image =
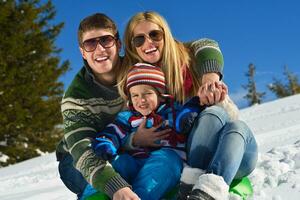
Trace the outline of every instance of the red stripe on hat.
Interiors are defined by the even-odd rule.
[[[133,66],[131,70],[128,72],[126,86],[128,92],[129,88],[135,85],[146,84],[144,85],[149,85],[159,90],[160,93],[165,93],[166,91],[166,86],[164,74],[160,68],[153,66],[149,64],[137,63],[137,64]]]

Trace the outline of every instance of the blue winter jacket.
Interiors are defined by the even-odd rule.
[[[195,119],[203,108],[200,106],[198,97],[194,97],[185,104],[183,106],[176,102],[169,106],[169,103],[164,103],[159,106],[156,111],[147,116],[146,128],[150,128],[158,125],[162,123],[163,125],[158,129],[161,130],[167,128],[171,128],[172,130],[167,138],[157,142],[163,145],[161,148],[170,148],[180,155],[182,159],[186,160],[185,145],[187,135],[191,128]],[[107,142],[111,142],[119,152],[126,152],[135,157],[144,158],[148,156],[149,152],[156,150],[158,148],[146,148],[142,147],[126,148],[129,139],[137,130],[137,129],[145,118],[141,114],[135,111],[129,110],[118,113],[118,114],[114,122],[109,124],[105,129],[97,134],[97,137],[92,145],[95,152],[99,151],[100,143]]]

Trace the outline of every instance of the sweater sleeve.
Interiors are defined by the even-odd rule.
[[[65,149],[73,156],[73,164],[77,170],[79,170],[83,176],[96,190],[105,192],[111,198],[116,191],[124,187],[131,187],[113,168],[108,162],[96,156],[96,154],[92,151],[91,144],[95,137],[97,132],[103,130],[105,126],[113,121],[116,115],[123,107],[123,102],[122,98],[116,95],[109,99],[104,94],[108,95],[108,91],[103,92],[100,88],[84,79],[84,67],[83,70],[76,76],[66,92],[61,103],[61,111],[63,116],[64,134],[64,138],[63,138]]]
[[[224,62],[222,53],[217,42],[213,40],[205,38],[201,39],[191,42],[185,44],[192,50],[196,60],[196,69],[200,76],[201,78],[203,74],[213,72],[218,73],[220,76],[220,80],[222,79],[223,75],[223,68]]]
[[[66,146],[73,158],[75,168],[79,170],[85,178],[94,188],[98,190],[103,191],[111,197],[115,192],[121,188],[131,186],[117,173],[116,173],[110,164],[104,160],[96,156],[96,154],[92,151],[91,146],[92,140],[96,135],[97,131],[96,130],[95,123],[99,122],[100,124],[101,119],[90,111],[85,109],[78,104],[76,105],[72,103],[77,100],[68,98],[62,101],[62,110],[65,134],[64,139]],[[64,108],[68,107],[68,109]]]

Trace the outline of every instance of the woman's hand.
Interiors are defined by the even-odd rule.
[[[138,128],[136,133],[134,135],[132,141],[133,146],[144,147],[159,147],[163,145],[161,143],[160,145],[160,140],[167,138],[171,129],[165,129],[160,131],[156,131],[162,124],[157,125],[159,126],[154,126],[151,128],[146,128],[146,123],[147,119],[145,117],[142,122]]]
[[[113,198],[113,200],[141,200],[129,187],[125,187],[118,190],[118,191],[114,193]]]
[[[220,75],[218,73],[212,72],[211,73],[207,73],[203,74],[201,81],[201,85],[204,85],[205,83],[209,84],[211,83],[220,81]]]
[[[199,96],[201,105],[213,105],[223,101],[228,93],[228,89],[225,83],[218,81],[214,81],[216,82],[208,82],[203,84],[199,89],[197,95]]]

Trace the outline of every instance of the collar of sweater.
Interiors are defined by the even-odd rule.
[[[111,90],[117,91],[117,89],[116,85],[111,86],[107,86],[102,84],[97,81],[93,72],[91,68],[88,64],[86,60],[83,59],[84,63],[84,66],[86,70],[85,77],[84,77],[88,82],[92,82],[92,83],[97,85],[98,87],[105,88]]]

